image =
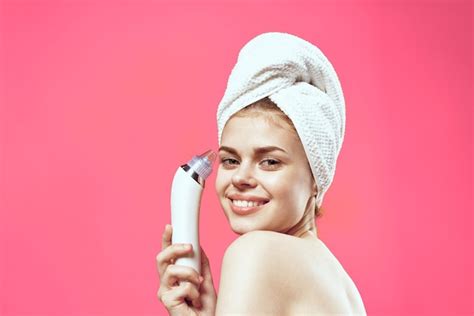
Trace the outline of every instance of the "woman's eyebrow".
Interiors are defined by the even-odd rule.
[[[257,154],[262,154],[274,151],[281,151],[285,153],[287,153],[288,152],[279,147],[275,146],[268,146],[264,147],[254,148],[254,153]],[[225,146],[221,146],[219,149],[219,153],[221,151],[226,151],[233,154],[239,154],[236,152],[238,151],[233,148]]]

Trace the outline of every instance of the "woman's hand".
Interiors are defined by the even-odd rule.
[[[192,246],[186,249],[182,244],[171,244],[172,229],[172,225],[166,225],[162,239],[162,251],[156,256],[158,273],[160,278],[160,286],[157,295],[160,300],[165,306],[171,316],[192,315],[214,315],[217,301],[217,297],[212,278],[209,261],[207,256],[202,248],[200,248],[201,256],[201,262],[202,282],[200,282],[200,276],[196,270],[190,267],[174,265],[174,263],[178,257],[185,256],[192,252]],[[187,300],[192,301],[192,305],[188,305]]]

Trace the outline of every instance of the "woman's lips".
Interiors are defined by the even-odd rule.
[[[255,206],[244,207],[240,207],[236,205],[234,205],[232,200],[230,199],[228,199],[230,203],[230,206],[233,212],[239,215],[248,215],[256,212],[261,209],[264,205],[266,205],[269,201],[266,202],[261,205]]]

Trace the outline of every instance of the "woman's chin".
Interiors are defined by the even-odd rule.
[[[257,230],[261,230],[262,228],[258,226],[253,223],[252,224],[246,223],[241,219],[239,218],[229,219],[229,224],[233,232],[239,235],[242,235],[249,232]]]
[[[248,230],[250,229],[233,229],[232,227],[233,232],[238,235],[243,235],[251,231],[252,231],[252,229]]]

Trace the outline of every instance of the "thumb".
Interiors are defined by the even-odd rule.
[[[208,258],[202,247],[200,247],[201,253],[201,271],[204,278],[204,283],[205,283],[209,280],[210,280],[212,284],[212,275],[210,267],[210,263]]]

